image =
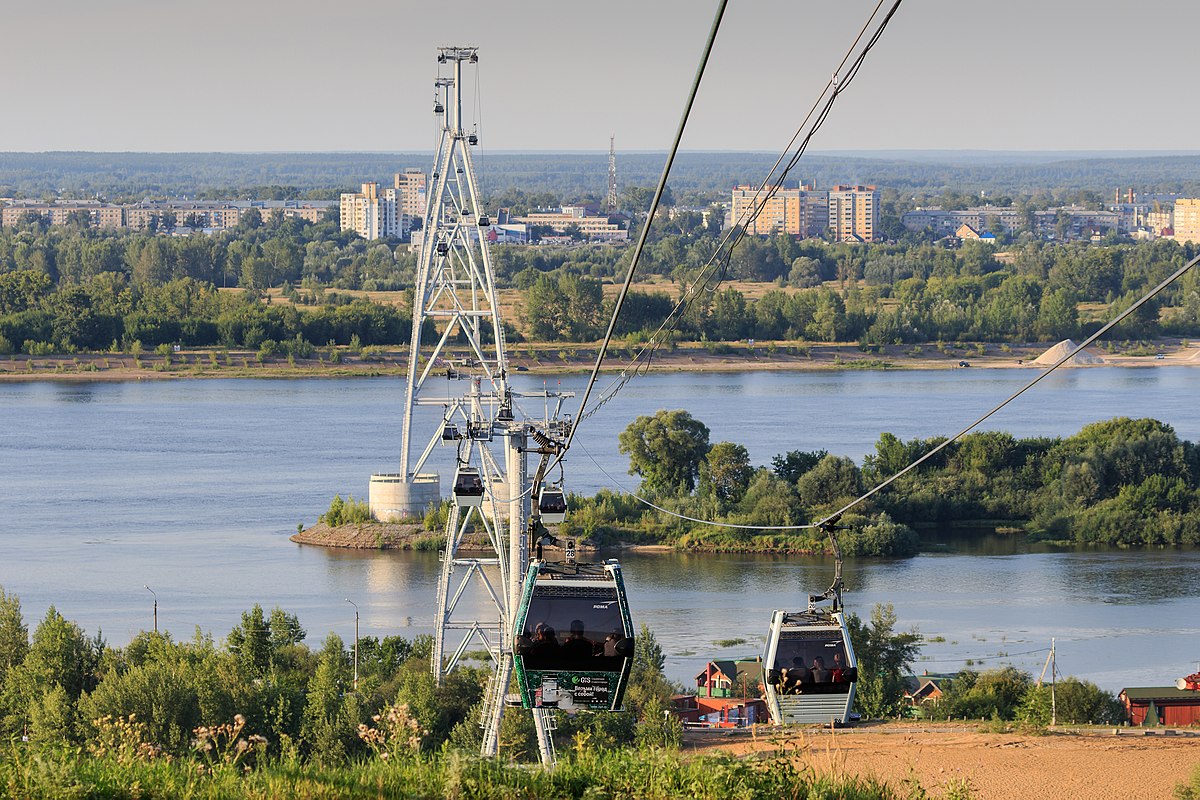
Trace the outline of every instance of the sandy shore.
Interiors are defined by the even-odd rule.
[[[67,356],[0,356],[0,381],[113,381],[172,380],[190,378],[267,378],[271,379],[406,376],[407,350],[398,348],[364,358],[345,352],[338,364],[317,358],[292,360],[269,358],[260,363],[251,351],[184,351],[170,356],[170,363],[160,355],[86,354]],[[1031,363],[1054,344],[962,346],[912,345],[883,347],[878,352],[864,353],[854,344],[736,343],[708,347],[692,342],[656,354],[649,368],[653,372],[712,372],[877,369],[928,370],[974,368],[1025,368],[1033,371],[1044,367]],[[510,351],[510,368],[515,373],[554,375],[590,372],[598,348],[593,345],[517,346]],[[1200,347],[1178,340],[1163,340],[1152,345],[1113,353],[1092,348],[1087,351],[1103,358],[1104,364],[1077,368],[1112,366],[1200,366]],[[620,371],[632,355],[622,347],[608,354],[605,371]]]
[[[784,751],[818,772],[836,772],[875,776],[899,788],[912,778],[937,798],[955,783],[968,785],[975,800],[1023,800],[1030,797],[1051,800],[1101,800],[1132,797],[1170,798],[1176,785],[1189,779],[1193,769],[1200,765],[1200,730],[1160,731],[1147,736],[1139,729],[1120,728],[1121,735],[1113,735],[1113,729],[1033,735],[983,733],[955,724],[916,726],[910,723],[891,723],[865,728],[830,731],[817,728],[774,731],[768,726],[760,727],[754,739],[747,735],[727,739],[718,733],[688,734],[689,745],[700,750],[720,749],[738,755]]]

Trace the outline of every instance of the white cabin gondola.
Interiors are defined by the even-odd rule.
[[[542,488],[539,496],[538,507],[540,519],[545,524],[558,524],[565,521],[567,510],[565,494],[560,487],[551,486]]]
[[[772,719],[777,724],[802,723],[845,724],[850,718],[857,679],[857,664],[842,609],[818,608],[810,606],[808,610],[800,612],[774,611],[764,654],[764,694]]]
[[[550,564],[540,560],[530,564],[516,622],[515,666],[523,704],[526,708],[551,707],[562,709],[620,710],[631,670],[634,647],[633,632],[619,562],[612,559],[602,564]]]
[[[461,507],[481,507],[483,502],[484,488],[482,479],[478,470],[470,467],[460,467],[456,472],[452,491],[456,504]]]

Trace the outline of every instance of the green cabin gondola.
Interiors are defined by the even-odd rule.
[[[620,710],[632,665],[634,638],[620,565],[614,559],[601,564],[553,564],[538,560],[530,564],[516,621],[515,665],[524,708],[552,707],[567,710]]]

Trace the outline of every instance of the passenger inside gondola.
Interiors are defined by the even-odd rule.
[[[784,695],[819,693],[840,693],[849,691],[849,683],[857,678],[854,670],[845,668],[845,649],[840,637],[817,638],[810,636],[796,638],[782,638],[777,645],[773,669],[768,670],[768,680],[777,692]]]
[[[577,663],[584,662],[578,669],[587,669],[588,665],[586,662],[596,655],[596,648],[594,643],[585,636],[585,626],[583,620],[571,620],[569,634],[562,646],[562,654],[565,661]]]
[[[540,596],[536,595],[530,601],[524,634],[518,637],[516,645],[517,654],[523,656],[525,669],[544,671],[621,671],[626,658],[632,656],[633,638],[625,636],[620,607],[613,596],[583,596],[577,597],[557,595]],[[568,631],[565,635],[555,635],[556,629]]]

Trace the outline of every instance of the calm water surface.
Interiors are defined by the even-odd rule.
[[[198,626],[222,637],[254,601],[297,612],[315,641],[333,629],[349,640],[353,630],[352,597],[362,610],[364,634],[431,632],[437,554],[334,551],[296,546],[287,540],[298,522],[313,522],[335,492],[365,497],[369,473],[397,469],[403,382],[394,378],[347,380],[142,382],[110,384],[0,383],[0,585],[20,595],[28,619],[40,618],[49,604],[118,645],[151,623],[148,584],[159,594],[160,625],[185,638]],[[1110,688],[1161,683],[1195,670],[1200,650],[1200,552],[1031,552],[1019,542],[1001,539],[901,561],[863,560],[847,564],[848,604],[864,616],[875,602],[893,602],[903,625],[946,640],[926,646],[927,670],[952,671],[971,659],[983,666],[1008,663],[1039,671],[1050,636],[1059,638],[1059,667]],[[1014,369],[906,372],[663,374],[638,379],[582,428],[566,472],[569,489],[584,492],[634,482],[616,448],[616,435],[636,416],[664,408],[686,408],[712,428],[712,439],[744,443],[757,464],[789,449],[825,449],[861,460],[884,430],[906,438],[951,434],[1003,399],[1036,373]],[[672,678],[689,680],[708,657],[751,654],[758,650],[770,611],[828,585],[832,565],[819,559],[657,554],[623,556],[637,622],[649,622],[667,648]],[[1195,399],[1200,370],[1184,367],[1080,369],[1053,375],[984,427],[1025,435],[1070,435],[1086,423],[1119,415],[1156,417],[1173,425],[1183,438],[1200,439]],[[573,375],[549,387],[579,391],[584,379]],[[440,449],[434,466],[448,476],[453,456]],[[518,375],[518,389],[541,389],[543,380]],[[540,415],[541,400],[526,399],[523,411]],[[747,642],[721,649],[713,642],[739,638]],[[423,428],[431,432],[439,416],[432,408]]]

